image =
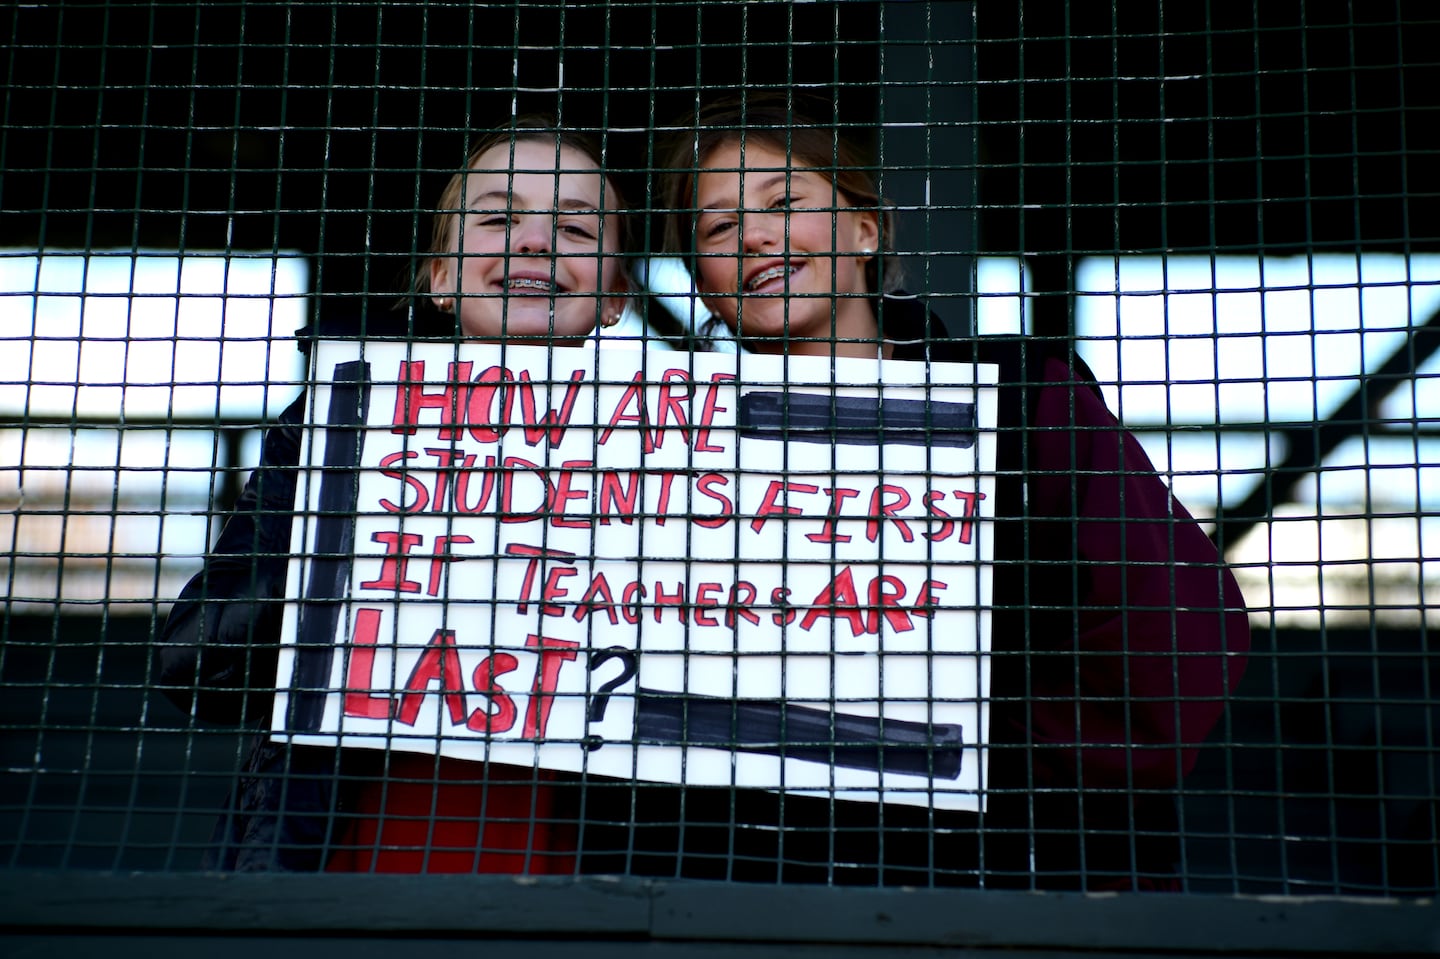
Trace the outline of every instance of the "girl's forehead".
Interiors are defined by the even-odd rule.
[[[720,209],[736,205],[741,192],[755,190],[786,189],[807,184],[817,184],[829,190],[833,182],[829,175],[800,161],[791,162],[784,151],[759,140],[748,140],[743,147],[738,139],[726,141],[707,154],[699,167],[695,185],[700,207]]]
[[[802,162],[794,162],[786,151],[764,140],[752,139],[742,140],[738,137],[721,142],[705,156],[700,166],[702,172],[716,171],[733,172],[741,170],[747,172],[771,172],[793,170],[798,173],[808,171],[808,165]]]
[[[523,141],[500,143],[481,154],[470,167],[467,192],[473,195],[499,192],[523,194],[543,194],[552,199],[558,191],[562,200],[579,196],[590,201],[592,208],[600,202],[603,176],[596,162],[580,149],[562,144],[557,148],[553,141]],[[607,190],[606,208],[614,208],[613,191]]]

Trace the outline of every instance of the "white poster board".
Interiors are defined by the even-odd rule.
[[[305,744],[392,749],[646,781],[768,789],[853,800],[976,810],[984,807],[997,373],[988,366],[795,357],[344,341],[318,343],[297,495],[273,738]]]

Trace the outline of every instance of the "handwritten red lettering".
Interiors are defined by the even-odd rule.
[[[725,624],[727,628],[734,629],[738,619],[743,619],[754,625],[759,625],[760,617],[752,608],[757,597],[757,588],[747,581],[742,580],[736,582],[731,588],[726,604]]]
[[[914,541],[914,535],[907,522],[895,515],[911,503],[911,496],[905,488],[890,484],[880,484],[872,493],[869,508],[869,518],[866,524],[866,536],[869,542],[875,542],[879,535],[880,522],[882,518],[889,519],[896,527],[903,540],[907,543]],[[892,498],[887,501],[887,496]]]
[[[662,582],[656,581],[653,602],[653,614],[655,622],[660,623],[666,606],[676,607],[679,613],[679,621],[683,624],[688,622],[685,586],[683,582],[677,585],[674,592],[667,592]]]
[[[561,669],[566,662],[575,661],[580,643],[532,634],[527,637],[526,646],[539,649],[539,662],[526,713],[522,735],[529,740],[544,737]]]
[[[496,456],[486,455],[482,469],[481,486],[479,496],[474,502],[470,501],[468,494],[474,456],[467,457],[465,468],[454,477],[454,498],[456,511],[462,514],[473,515],[487,510],[496,485]]]
[[[916,598],[913,610],[917,615],[933,618],[934,614],[940,607],[938,594],[948,587],[948,583],[934,580],[926,580]]]
[[[533,593],[538,570],[542,559],[573,559],[575,554],[571,552],[552,550],[520,544],[511,544],[506,546],[506,554],[512,556],[523,556],[528,558],[520,592],[516,605],[516,611],[523,614],[528,611],[530,597]]]
[[[443,572],[447,565],[454,557],[450,550],[451,544],[471,544],[475,541],[471,537],[462,533],[449,536],[438,536],[434,544],[432,557],[429,564],[428,595],[434,596],[438,595]]]
[[[837,521],[845,501],[858,496],[860,491],[855,489],[835,487],[837,488],[827,488],[823,491],[832,498],[827,514],[827,519],[820,533],[805,534],[808,540],[819,543],[841,543],[850,542],[853,537],[848,534],[840,534],[836,532]]]
[[[529,523],[541,515],[553,497],[553,485],[545,472],[536,464],[520,457],[510,456],[503,461],[504,471],[501,478],[501,501],[499,505],[499,523]],[[515,488],[521,469],[541,483],[541,492],[538,504],[530,510],[519,509],[516,505]]]
[[[432,512],[443,512],[451,508],[451,480],[458,470],[462,476],[472,467],[476,459],[475,455],[466,455],[463,451],[446,448],[427,448],[423,451],[437,461],[433,494],[431,498]]]
[[[719,607],[719,601],[714,594],[718,594],[723,588],[722,584],[714,582],[700,583],[695,592],[695,602],[694,623],[698,626],[719,626],[719,621],[714,616],[705,610]]]
[[[513,410],[514,398],[509,386],[513,379],[509,371],[499,366],[492,366],[481,373],[467,392],[467,398],[464,405],[469,435],[478,443],[496,443],[506,433]]]
[[[714,373],[708,386],[700,420],[701,428],[696,431],[693,449],[697,452],[724,452],[724,447],[715,445],[710,442],[710,435],[716,412],[726,412],[728,408],[717,405],[722,384],[736,380],[735,374],[723,373]]]
[[[906,587],[901,579],[892,575],[882,575],[871,580],[868,598],[871,605],[866,618],[866,631],[871,634],[879,634],[881,617],[885,620],[895,632],[907,632],[915,629],[908,613],[900,604],[906,593]]]
[[[796,616],[796,612],[789,602],[791,591],[788,587],[777,587],[772,590],[770,600],[772,605],[777,607],[771,618],[775,626],[786,626],[793,622]]]
[[[458,438],[454,426],[463,403],[458,386],[468,382],[472,366],[470,362],[452,362],[448,368],[447,381],[439,392],[425,391],[425,361],[401,361],[396,376],[397,385],[395,410],[392,419],[392,434],[414,434],[419,424],[419,413],[426,409],[440,409],[442,425],[438,434],[439,439],[448,440]]]
[[[953,533],[956,524],[952,520],[951,515],[936,504],[945,499],[946,495],[943,491],[931,490],[925,496],[927,511],[931,516],[943,519],[937,530],[927,531],[924,535],[927,540],[934,542],[942,541],[947,538]]]
[[[437,629],[416,663],[403,688],[398,709],[395,716],[396,721],[414,727],[430,683],[437,683],[453,725],[465,724],[467,719],[463,678],[453,630]]]
[[[861,610],[851,568],[847,566],[816,596],[800,622],[800,628],[809,631],[820,618],[843,619],[849,623],[853,636],[865,635],[868,631],[863,611]]]
[[[673,421],[678,428],[685,430],[688,442],[688,420],[683,403],[693,395],[694,391],[686,371],[678,369],[668,369],[662,374],[659,390],[656,418],[651,446],[655,449],[662,448],[667,421]]]
[[[381,609],[362,607],[357,610],[346,672],[346,690],[344,698],[344,715],[351,717],[374,719],[389,719],[394,704],[390,696],[373,695],[375,647],[383,614]]]
[[[613,594],[603,572],[597,572],[592,579],[591,583],[578,603],[573,613],[574,619],[578,621],[597,612],[604,612],[612,625],[619,625],[619,615],[615,607]]]
[[[498,682],[499,677],[514,671],[518,666],[518,659],[510,653],[498,652],[484,658],[477,666],[472,676],[472,682],[477,692],[487,698],[487,706],[473,710],[466,722],[467,728],[475,732],[488,733],[503,733],[513,728],[517,715],[517,708],[513,699]]]
[[[540,614],[555,617],[563,616],[566,610],[555,601],[563,600],[569,595],[567,589],[560,584],[560,580],[577,575],[578,571],[574,566],[557,566],[550,569],[546,578],[542,591]]]
[[[532,446],[548,440],[553,447],[561,443],[584,383],[586,370],[572,370],[563,398],[558,408],[547,408],[542,415],[536,396],[536,385],[528,370],[522,370],[518,378],[508,369],[499,365],[491,366],[471,380],[473,365],[470,361],[449,363],[447,381],[439,391],[426,390],[424,361],[403,361],[398,366],[396,399],[391,431],[397,434],[414,434],[420,426],[420,414],[428,409],[439,411],[438,440],[453,440],[460,437],[462,422],[471,439],[484,443],[496,442],[505,435],[514,421],[517,395],[526,442]]]
[[[381,474],[400,481],[414,494],[416,500],[410,505],[396,504],[385,498],[379,499],[378,503],[386,512],[399,513],[418,513],[424,510],[429,501],[429,493],[425,485],[407,471],[394,470],[390,468],[403,461],[418,456],[417,451],[395,451],[382,458],[379,465]]]
[[[713,529],[723,527],[734,517],[735,509],[733,501],[718,489],[729,485],[729,477],[718,473],[705,473],[696,482],[696,488],[699,493],[720,503],[720,514],[712,517],[693,516],[692,520],[696,525]]]
[[[639,622],[642,613],[644,600],[647,595],[647,591],[643,584],[636,582],[631,582],[623,589],[622,598],[621,614],[627,623],[633,625]]]
[[[964,520],[960,524],[960,532],[959,541],[964,544],[971,544],[974,524],[974,518],[977,514],[979,502],[985,498],[985,494],[977,491],[971,492],[955,490],[952,495],[961,501]]]
[[[656,510],[657,515],[655,521],[657,526],[665,526],[670,503],[672,483],[678,474],[667,471],[659,473],[660,492]]]
[[[958,542],[965,544],[972,543],[974,519],[978,510],[978,504],[985,498],[985,494],[977,491],[954,490],[951,495],[961,502],[961,523],[955,523],[952,516],[935,504],[947,498],[943,491],[933,490],[926,494],[926,505],[930,515],[944,519],[937,530],[925,533],[925,537],[932,542],[938,542],[947,539],[959,528]]]
[[[768,516],[775,515],[802,515],[804,511],[801,507],[788,505],[780,506],[779,499],[782,492],[811,494],[819,492],[819,487],[813,484],[795,483],[779,480],[772,480],[769,484],[750,526],[754,532],[760,532]]]
[[[522,370],[519,377],[519,390],[527,443],[533,446],[548,438],[551,447],[558,446],[562,441],[586,374],[584,369],[571,372],[570,382],[558,413],[553,409],[548,410],[543,417],[537,418],[537,407],[533,384],[528,370]]]
[[[409,593],[420,592],[421,588],[419,583],[405,577],[410,552],[423,542],[423,535],[390,531],[379,531],[372,534],[372,541],[386,545],[386,553],[382,561],[380,574],[377,579],[361,583],[360,587],[366,589],[384,590]]]
[[[572,489],[571,485],[576,471],[593,471],[594,465],[593,461],[571,460],[563,462],[557,480],[549,486],[552,493],[549,505],[550,521],[551,525],[558,528],[588,528],[592,525],[590,519],[570,519],[565,516],[568,502],[572,500],[586,500],[590,491]]]
[[[644,370],[636,372],[630,384],[622,395],[606,427],[601,433],[597,441],[598,445],[605,445],[615,430],[623,424],[632,424],[639,429],[642,439],[642,448],[645,453],[654,452],[653,439],[649,431],[649,420],[645,397]],[[635,411],[630,413],[625,412],[631,406]]]
[[[623,473],[612,471],[607,471],[601,475],[597,499],[597,511],[601,525],[609,525],[611,514],[617,514],[621,522],[627,525],[634,525],[635,515],[639,510],[638,496],[641,485],[638,472]],[[629,480],[628,487],[623,478],[628,476]]]

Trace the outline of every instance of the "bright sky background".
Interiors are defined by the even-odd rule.
[[[186,256],[96,252],[91,255],[0,255],[0,309],[7,318],[0,336],[0,410],[46,416],[150,416],[269,417],[279,412],[291,397],[271,397],[268,410],[266,382],[291,382],[303,374],[292,333],[306,323],[309,263],[299,256]]]
[[[1440,306],[1440,257],[1372,254],[1301,257],[1136,257],[1082,260],[1078,270],[1077,348],[1101,382],[1111,409],[1139,433],[1158,469],[1172,472],[1177,495],[1191,507],[1210,514],[1219,495],[1238,503],[1259,480],[1258,472],[1284,456],[1283,446],[1269,451],[1259,433],[1145,432],[1143,427],[1308,423],[1330,416],[1355,390],[1360,372],[1376,369],[1406,341],[1408,327],[1422,325]],[[1379,406],[1380,417],[1397,421],[1390,435],[1352,440],[1327,459],[1324,499],[1354,504],[1376,497],[1399,508],[1440,510],[1440,445],[1406,434],[1407,422],[1440,426],[1440,358],[1437,354],[1423,364],[1416,378],[1396,388]],[[1017,300],[992,296],[981,298],[981,332],[1020,332],[1021,322]],[[1014,293],[1022,281],[1015,261],[981,261],[981,293]],[[1373,472],[1338,469],[1369,464]],[[1303,492],[1302,501],[1315,502],[1314,492]]]

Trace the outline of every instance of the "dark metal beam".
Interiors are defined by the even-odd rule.
[[[1212,538],[1223,552],[1242,538],[1253,526],[1272,517],[1276,506],[1291,499],[1294,488],[1302,476],[1317,470],[1325,458],[1347,439],[1353,436],[1366,434],[1379,404],[1401,383],[1412,379],[1419,368],[1440,346],[1440,310],[1436,310],[1423,324],[1411,327],[1404,343],[1374,372],[1362,374],[1354,391],[1331,416],[1324,420],[1297,426],[1272,425],[1268,433],[1283,435],[1287,448],[1283,460],[1272,468],[1245,500],[1234,508],[1219,508]]]
[[[1057,956],[1160,955],[1328,956],[1433,954],[1440,939],[1440,914],[1430,900],[1196,896],[1156,894],[1047,894],[970,890],[876,889],[788,886],[780,909],[775,888],[750,883],[676,882],[607,877],[572,880],[547,877],[460,876],[118,874],[16,871],[0,877],[0,934],[58,940],[61,947],[94,946],[76,936],[134,937],[247,936],[249,953],[269,942],[291,947],[273,955],[299,955],[289,937],[304,937],[305,956],[356,940],[388,940],[401,950],[444,937],[526,942],[525,956],[556,955],[556,946],[571,945],[564,955],[598,955],[597,944],[666,947],[657,954],[701,955],[673,950],[707,944],[705,955],[860,955],[888,955],[928,946],[925,955],[995,953]]]

